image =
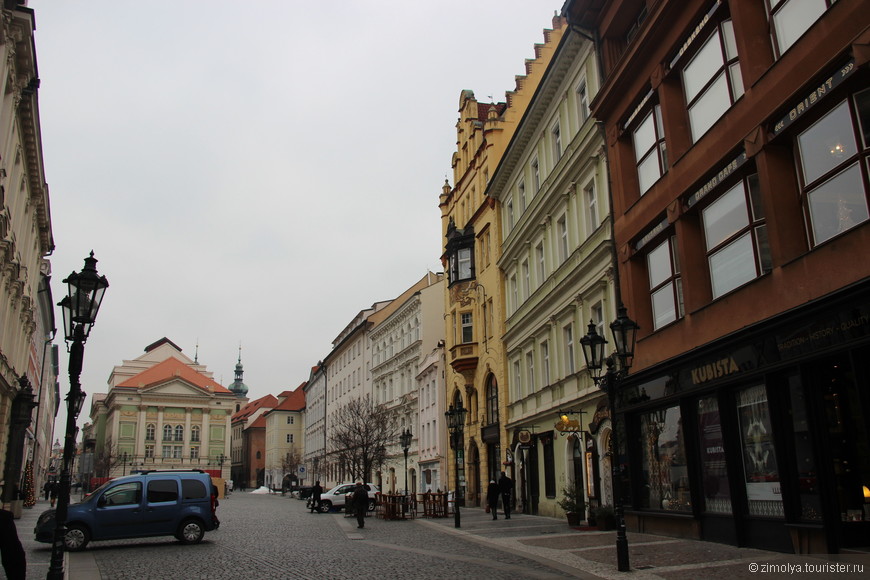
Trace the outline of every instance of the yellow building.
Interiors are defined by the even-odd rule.
[[[512,455],[507,452],[509,442],[505,428],[507,416],[506,362],[501,340],[504,330],[504,303],[500,270],[497,263],[500,257],[501,233],[500,214],[493,200],[485,197],[484,192],[551,59],[564,31],[564,21],[556,16],[552,28],[544,31],[544,44],[535,45],[535,59],[526,61],[526,75],[516,78],[516,90],[507,94],[506,103],[480,104],[469,89],[460,93],[457,150],[453,155],[454,188],[445,182],[439,202],[442,214],[442,232],[445,242],[442,258],[448,278],[445,294],[446,378],[447,406],[462,406],[468,410],[461,451],[450,456],[447,486],[469,505],[480,505],[482,493],[490,479],[498,479],[499,472],[504,470],[515,480]]]

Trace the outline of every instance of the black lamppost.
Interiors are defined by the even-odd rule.
[[[122,476],[126,476],[126,464],[128,459],[128,455],[127,452],[123,452],[121,456],[122,462]]]
[[[464,427],[467,409],[463,408],[461,400],[458,400],[456,406],[451,405],[445,415],[447,420],[450,437],[450,447],[454,450],[455,468],[455,478],[454,505],[455,527],[460,529],[460,501],[462,494],[460,484],[459,469],[461,460],[460,456],[463,449]]]
[[[81,389],[80,378],[82,367],[84,345],[94,324],[105,291],[109,285],[105,276],[98,275],[96,268],[97,261],[91,251],[81,272],[74,272],[62,281],[68,285],[68,293],[59,304],[62,308],[64,324],[64,336],[68,346],[70,387],[67,397],[67,417],[62,467],[55,520],[56,524],[49,570],[46,578],[52,580],[63,580],[64,576],[63,556],[70,491],[71,464],[75,454],[75,445],[78,430],[76,423],[87,394]]]
[[[405,494],[408,495],[408,453],[412,438],[412,434],[410,429],[403,429],[402,433],[400,436],[400,442],[404,452],[405,468],[405,479],[404,486]]]
[[[617,318],[610,326],[617,352],[605,358],[604,353],[606,339],[598,334],[594,323],[590,322],[587,335],[580,339],[589,372],[596,386],[607,393],[609,401],[611,424],[611,445],[612,449],[611,466],[611,483],[614,495],[614,508],[617,530],[616,542],[618,571],[630,571],[628,544],[627,540],[618,460],[619,448],[616,407],[616,395],[622,380],[627,376],[632,362],[638,325],[627,316],[627,311],[624,305],[619,305]],[[606,365],[606,371],[602,377],[601,373],[602,365]]]

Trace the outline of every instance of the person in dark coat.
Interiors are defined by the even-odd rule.
[[[498,501],[500,493],[500,486],[493,480],[491,480],[488,487],[486,498],[493,520],[497,520],[497,513]]]
[[[25,552],[18,536],[12,512],[0,509],[0,550],[2,558],[2,563],[6,576],[10,580],[24,580],[26,577],[26,557]]]
[[[46,501],[49,500],[52,484],[51,480],[47,481],[46,481],[43,488],[44,498]]]
[[[358,528],[364,528],[366,515],[368,508],[369,501],[368,492],[362,482],[357,482],[357,486],[352,495],[352,500],[354,511],[358,524]]]
[[[53,481],[51,485],[50,492],[50,503],[51,507],[55,507],[55,506],[60,489],[60,483],[57,481]]]
[[[312,488],[311,499],[311,512],[314,513],[315,511],[319,512],[321,505],[321,497],[323,490],[318,479]]]
[[[512,479],[508,477],[504,471],[502,471],[498,484],[502,496],[503,508],[505,515],[505,519],[510,519],[511,499],[513,492],[514,484]]]

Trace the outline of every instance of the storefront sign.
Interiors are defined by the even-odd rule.
[[[854,73],[857,69],[853,58],[846,63],[840,69],[826,79],[811,92],[798,101],[781,120],[776,123],[773,129],[773,133],[774,137],[778,135],[792,123],[798,119],[830,92]]]
[[[646,105],[655,92],[651,89],[641,100],[639,104],[635,108],[632,113],[628,118],[623,124],[623,130],[627,129],[631,124],[640,111],[644,109]]]
[[[637,251],[641,249],[669,226],[668,218],[665,218],[649,231],[639,240],[635,243],[635,250]]]
[[[851,338],[865,337],[870,331],[870,310],[865,307],[862,309],[856,308],[839,312],[830,318],[819,321],[813,321],[788,333],[781,333],[776,336],[776,347],[782,360],[786,360],[815,352],[821,348],[844,343]]]
[[[741,371],[733,357],[729,356],[691,369],[691,378],[693,385],[699,385],[715,379],[727,376]]]
[[[725,166],[714,176],[691,196],[687,199],[686,203],[689,208],[693,207],[696,203],[702,199],[719,185],[723,181],[731,175],[746,162],[747,158],[745,151],[742,151],[738,156]]]

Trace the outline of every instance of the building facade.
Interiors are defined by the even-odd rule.
[[[444,339],[442,339],[420,362],[417,377],[419,418],[416,439],[417,460],[420,476],[416,492],[439,492],[446,489],[447,464],[448,448],[445,421],[445,381]]]
[[[278,405],[278,399],[272,395],[267,395],[247,403],[231,416],[231,463],[232,467],[231,476],[234,482],[234,486],[242,489],[256,488],[265,484],[266,446],[265,419],[261,419],[264,413]]]
[[[33,11],[25,6],[7,2],[0,10],[0,81],[3,97],[0,107],[0,245],[0,396],[0,468],[2,472],[2,502],[7,505],[16,498],[24,470],[29,462],[36,486],[41,486],[47,473],[57,392],[55,367],[50,364],[53,323],[51,292],[48,283],[51,271],[47,257],[54,249],[48,188],[45,178],[40,129],[38,94],[39,83],[34,36],[35,23]],[[31,411],[31,403],[39,400],[38,410]]]
[[[449,488],[457,492],[458,499],[472,505],[480,505],[485,485],[507,467],[515,479],[515,466],[506,454],[510,443],[505,426],[508,419],[505,362],[505,354],[502,344],[504,313],[501,272],[498,266],[502,239],[500,217],[493,200],[485,195],[486,188],[516,127],[542,76],[564,31],[563,21],[556,16],[553,29],[544,31],[545,44],[535,45],[535,59],[526,61],[526,75],[516,78],[516,90],[507,94],[507,103],[480,104],[469,89],[460,93],[457,129],[457,149],[452,158],[454,186],[444,185],[439,199],[444,247],[442,259],[447,275],[445,303],[446,400],[447,406],[461,406],[468,410],[461,449],[451,452]]]
[[[867,69],[870,16],[865,3],[736,0],[638,1],[572,0],[563,9],[572,24],[598,38],[604,81],[591,109],[605,126],[613,192],[613,207],[622,297],[640,327],[632,372],[622,383],[618,403],[625,445],[616,452],[629,528],[783,551],[835,553],[870,545],[870,463],[868,415],[870,408],[870,265],[862,259],[870,242],[868,158],[870,151],[870,77]]]
[[[571,28],[563,34],[550,63],[485,193],[497,201],[502,215],[502,247],[498,265],[503,273],[506,318],[503,338],[507,359],[507,427],[513,461],[518,465],[517,494],[526,512],[554,516],[563,514],[557,503],[566,487],[578,488],[589,504],[612,504],[609,456],[610,421],[601,415],[607,399],[588,376],[580,343],[590,321],[603,336],[606,322],[615,319],[617,298],[614,281],[614,256],[609,214],[609,193],[603,135],[590,115],[589,104],[598,91],[599,77],[593,39]],[[561,425],[563,414],[570,424]]]
[[[387,306],[368,318],[372,326],[367,335],[371,358],[371,378],[374,401],[394,416],[399,433],[409,430],[412,434],[406,465],[405,452],[397,438],[387,451],[387,460],[380,470],[375,481],[383,491],[406,490],[412,492],[420,490],[418,459],[421,427],[418,422],[420,389],[417,377],[423,353],[429,353],[443,338],[443,275],[430,272]]]
[[[135,469],[204,469],[216,477],[225,478],[229,476],[230,418],[236,399],[233,393],[213,380],[211,372],[182,353],[181,349],[166,337],[145,348],[145,354],[114,367],[110,376],[108,393],[94,393],[90,411],[94,442],[94,477],[116,477]]]
[[[285,391],[277,396],[278,406],[265,412],[263,416],[266,424],[265,483],[271,489],[289,489],[308,479],[305,469],[299,470],[302,465],[305,446],[304,433],[305,391],[304,393],[304,383],[292,391]]]

